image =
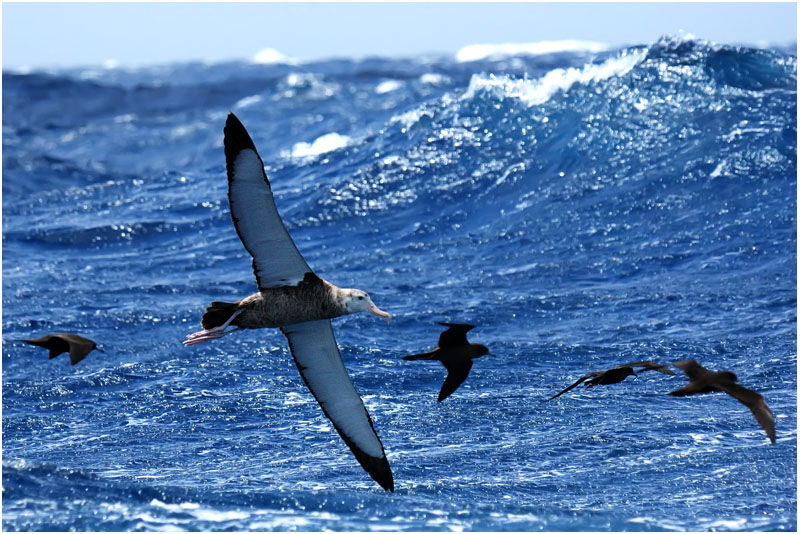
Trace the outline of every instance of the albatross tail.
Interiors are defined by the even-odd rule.
[[[205,313],[202,317],[201,324],[204,329],[209,329],[220,326],[227,322],[238,309],[238,303],[231,303],[215,301],[206,309]]]
[[[225,332],[225,330],[244,309],[238,307],[238,303],[212,302],[203,317],[201,323],[204,329],[201,331],[189,334],[183,344],[188,346],[194,344],[219,338],[232,332],[232,331]]]

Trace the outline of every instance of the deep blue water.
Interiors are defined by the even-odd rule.
[[[4,530],[795,530],[797,526],[796,190],[797,160],[796,58],[793,51],[714,45],[692,39],[664,39],[651,45],[615,50],[457,61],[448,57],[341,59],[302,64],[223,63],[3,74],[3,277],[2,526]],[[347,367],[375,423],[393,469],[397,492],[387,495],[363,472],[304,386],[278,330],[246,331],[191,348],[180,345],[211,300],[236,300],[256,290],[249,258],[229,219],[221,128],[230,110],[244,121],[267,167],[279,209],[298,247],[317,274],[343,287],[361,287],[395,317],[390,325],[364,314],[334,319],[334,329]],[[680,399],[665,394],[686,384],[685,377],[647,373],[614,386],[575,390],[548,403],[544,400],[585,373],[644,358],[665,362],[689,358],[736,373],[743,384],[763,394],[775,415],[778,440],[773,447],[744,406],[722,393]],[[474,322],[470,340],[488,345],[496,357],[477,360],[466,383],[442,404],[435,400],[446,370],[436,362],[406,362],[400,357],[434,347],[440,331],[435,321]],[[64,355],[49,362],[44,350],[10,341],[56,331],[77,332],[97,340],[105,349],[72,368]]]

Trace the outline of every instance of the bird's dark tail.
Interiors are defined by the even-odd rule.
[[[403,359],[406,360],[429,360],[434,359],[434,352],[426,352],[426,353],[404,356]]]
[[[202,318],[201,324],[204,329],[210,329],[224,324],[238,308],[238,303],[231,303],[215,301],[207,308],[205,313]]]

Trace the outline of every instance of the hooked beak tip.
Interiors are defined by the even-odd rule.
[[[372,303],[370,303],[369,312],[383,319],[388,323],[391,321],[392,315],[380,309]]]

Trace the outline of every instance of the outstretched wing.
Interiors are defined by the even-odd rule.
[[[474,328],[474,325],[466,324],[452,323],[438,322],[437,324],[448,327],[449,328],[440,334],[438,345],[440,347],[451,347],[469,344],[466,337],[467,332]]]
[[[369,415],[344,366],[334,336],[330,320],[317,320],[285,326],[280,329],[287,338],[296,364],[304,381],[324,412],[364,469],[386,490],[394,491],[392,473],[381,442],[376,433]]]
[[[438,398],[438,402],[442,401],[452,394],[466,379],[472,366],[472,360],[467,360],[456,363],[448,363],[442,362],[448,370],[448,373],[442,385]]]
[[[57,335],[69,343],[69,353],[71,365],[75,365],[85,358],[90,352],[96,348],[96,343],[87,338],[72,334],[61,334]]]
[[[647,360],[649,361],[642,361],[625,364],[619,367],[642,367],[640,372],[648,370],[654,370],[664,374],[675,375],[676,373],[670,369],[665,365],[653,361]]]
[[[756,392],[734,383],[722,383],[715,385],[720,389],[731,395],[749,408],[759,424],[764,430],[773,444],[775,443],[775,434],[774,417],[763,396]]]
[[[253,258],[253,267],[259,290],[275,286],[294,285],[302,280],[306,272],[312,272],[295,245],[284,225],[275,205],[270,185],[264,170],[263,163],[249,135],[237,117],[232,113],[228,115],[224,131],[224,146],[229,187],[229,200],[232,219],[238,235],[244,246]]]
[[[18,339],[14,341],[24,342],[33,345],[45,348],[49,350],[49,358],[52,359],[61,354],[70,350],[69,343],[57,335],[53,334],[49,334],[39,338],[31,339]]]
[[[574,388],[580,384],[584,381],[592,377],[599,375],[601,373],[595,372],[584,375],[572,384],[555,395],[549,398],[548,400],[551,400],[569,391]]]
[[[680,369],[692,380],[697,380],[710,375],[712,372],[705,368],[695,360],[685,360],[681,361],[673,362],[672,365]]]

